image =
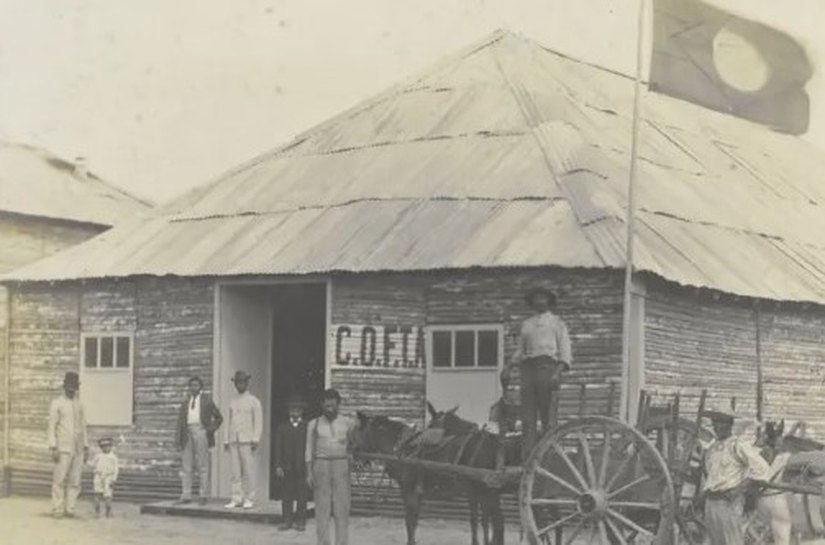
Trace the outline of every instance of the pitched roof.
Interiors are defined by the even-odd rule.
[[[5,212],[110,226],[127,217],[147,211],[151,205],[103,181],[92,173],[78,175],[75,171],[75,164],[62,159],[47,151],[23,144],[0,142],[0,212]]]
[[[115,229],[71,250],[8,275],[7,279],[48,280],[152,274],[186,275],[295,274],[335,271],[431,270],[443,268],[541,266],[623,268],[633,81],[622,75],[566,57],[513,34],[500,31],[419,75],[298,136],[293,142],[244,164],[171,204],[161,217]],[[636,267],[678,283],[768,299],[825,302],[825,185],[818,174],[825,171],[825,155],[802,140],[665,96],[646,92],[640,153],[636,250]]]

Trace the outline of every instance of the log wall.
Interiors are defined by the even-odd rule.
[[[119,282],[70,283],[51,286],[45,284],[17,286],[12,290],[11,299],[13,321],[10,346],[12,371],[11,408],[11,466],[18,475],[48,471],[50,467],[45,434],[49,403],[60,391],[63,376],[66,371],[79,369],[79,341],[81,331],[128,331],[135,335],[134,382],[134,420],[131,426],[90,426],[90,444],[103,435],[113,436],[125,474],[151,481],[169,496],[179,489],[179,458],[174,445],[177,408],[184,396],[189,375],[198,375],[203,379],[207,390],[211,389],[212,367],[213,294],[211,281],[176,279],[139,279]],[[94,403],[93,393],[83,392],[81,384],[81,399],[88,405]]]
[[[683,395],[685,411],[695,411],[700,390],[707,389],[710,405],[724,404],[736,396],[736,410],[749,420],[756,417],[758,371],[757,362],[762,361],[763,419],[805,420],[813,436],[825,441],[825,310],[821,307],[764,303],[756,305],[751,301],[687,290],[680,290],[657,283],[648,287],[645,324],[645,386],[663,398],[678,391]]]
[[[516,347],[521,322],[531,314],[523,299],[525,291],[539,283],[557,291],[558,311],[568,325],[573,346],[574,368],[567,377],[562,400],[561,417],[575,416],[579,410],[579,386],[586,383],[589,390],[587,411],[602,413],[606,411],[608,384],[621,378],[622,279],[620,274],[605,272],[559,270],[545,271],[456,271],[422,274],[362,275],[343,275],[333,280],[332,322],[330,360],[332,386],[339,389],[353,408],[367,408],[371,412],[404,419],[411,423],[423,424],[426,410],[425,374],[424,363],[417,367],[336,365],[334,332],[337,324],[360,326],[371,325],[380,333],[385,327],[412,328],[410,353],[417,328],[435,324],[495,323],[505,326],[505,361],[509,361]],[[518,404],[518,374],[516,370],[507,396]],[[619,403],[617,389],[614,406],[616,414]]]
[[[80,243],[107,229],[104,226],[66,221],[56,220],[24,215],[7,213],[0,211],[0,273],[10,271],[53,254],[63,249]],[[7,290],[0,285],[0,449],[4,442],[4,431],[2,425],[5,407],[5,368],[7,313]],[[4,471],[0,462],[0,474]]]

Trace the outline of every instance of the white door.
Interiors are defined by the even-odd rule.
[[[472,325],[435,325],[427,328],[427,351],[426,398],[439,412],[458,406],[457,416],[481,425],[487,422],[491,408],[501,395],[499,376],[503,360],[503,327],[498,324],[476,324]]]
[[[263,432],[256,456],[256,493],[259,500],[269,499],[270,425],[271,358],[272,340],[271,308],[265,298],[253,287],[220,286],[219,290],[218,357],[216,364],[214,395],[225,421],[216,438],[217,444],[213,458],[213,494],[227,499],[231,494],[231,469],[229,453],[224,450],[223,443],[229,402],[238,394],[231,380],[237,370],[243,370],[251,375],[249,391],[261,401],[263,416]]]

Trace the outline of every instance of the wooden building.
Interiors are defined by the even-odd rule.
[[[5,273],[52,255],[60,251],[85,241],[107,230],[120,219],[144,213],[150,208],[148,204],[108,184],[89,171],[83,159],[69,162],[41,149],[21,144],[0,142],[0,273]],[[0,416],[5,424],[0,429],[0,444],[6,445],[6,402],[8,398],[6,344],[8,337],[8,315],[9,303],[6,290],[0,286],[0,385]],[[2,461],[9,460],[7,454]]]
[[[759,394],[764,416],[807,420],[814,436],[825,437],[825,246],[818,234],[825,230],[825,187],[816,176],[825,166],[825,155],[801,141],[664,96],[646,94],[641,154],[636,275],[631,320],[632,357],[627,368],[622,363],[624,234],[632,81],[622,75],[567,58],[512,34],[496,33],[423,73],[310,130],[284,146],[244,164],[171,204],[162,215],[117,227],[88,242],[3,277],[11,293],[11,466],[32,473],[46,468],[45,412],[65,370],[79,369],[94,434],[114,434],[133,497],[176,494],[179,464],[173,441],[177,410],[190,375],[200,375],[223,408],[232,396],[231,375],[240,368],[253,374],[252,391],[263,400],[268,421],[259,459],[262,498],[278,494],[269,470],[270,430],[283,415],[283,399],[294,388],[313,398],[326,385],[342,391],[345,411],[360,409],[423,424],[427,399],[440,407],[460,405],[459,413],[480,421],[499,394],[497,372],[512,354],[520,321],[529,315],[522,296],[537,283],[555,290],[572,335],[575,364],[563,391],[562,417],[579,411],[579,384],[588,384],[587,412],[605,412],[612,383],[618,393],[612,412],[629,418],[641,387],[663,394],[679,390],[690,400],[704,387],[719,397],[737,396],[739,409],[755,414]],[[228,457],[218,448],[214,454],[214,494],[228,495]]]

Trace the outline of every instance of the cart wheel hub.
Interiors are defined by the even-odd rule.
[[[581,513],[585,515],[601,514],[606,512],[607,504],[606,497],[603,491],[594,490],[582,494],[578,499],[578,508]]]

